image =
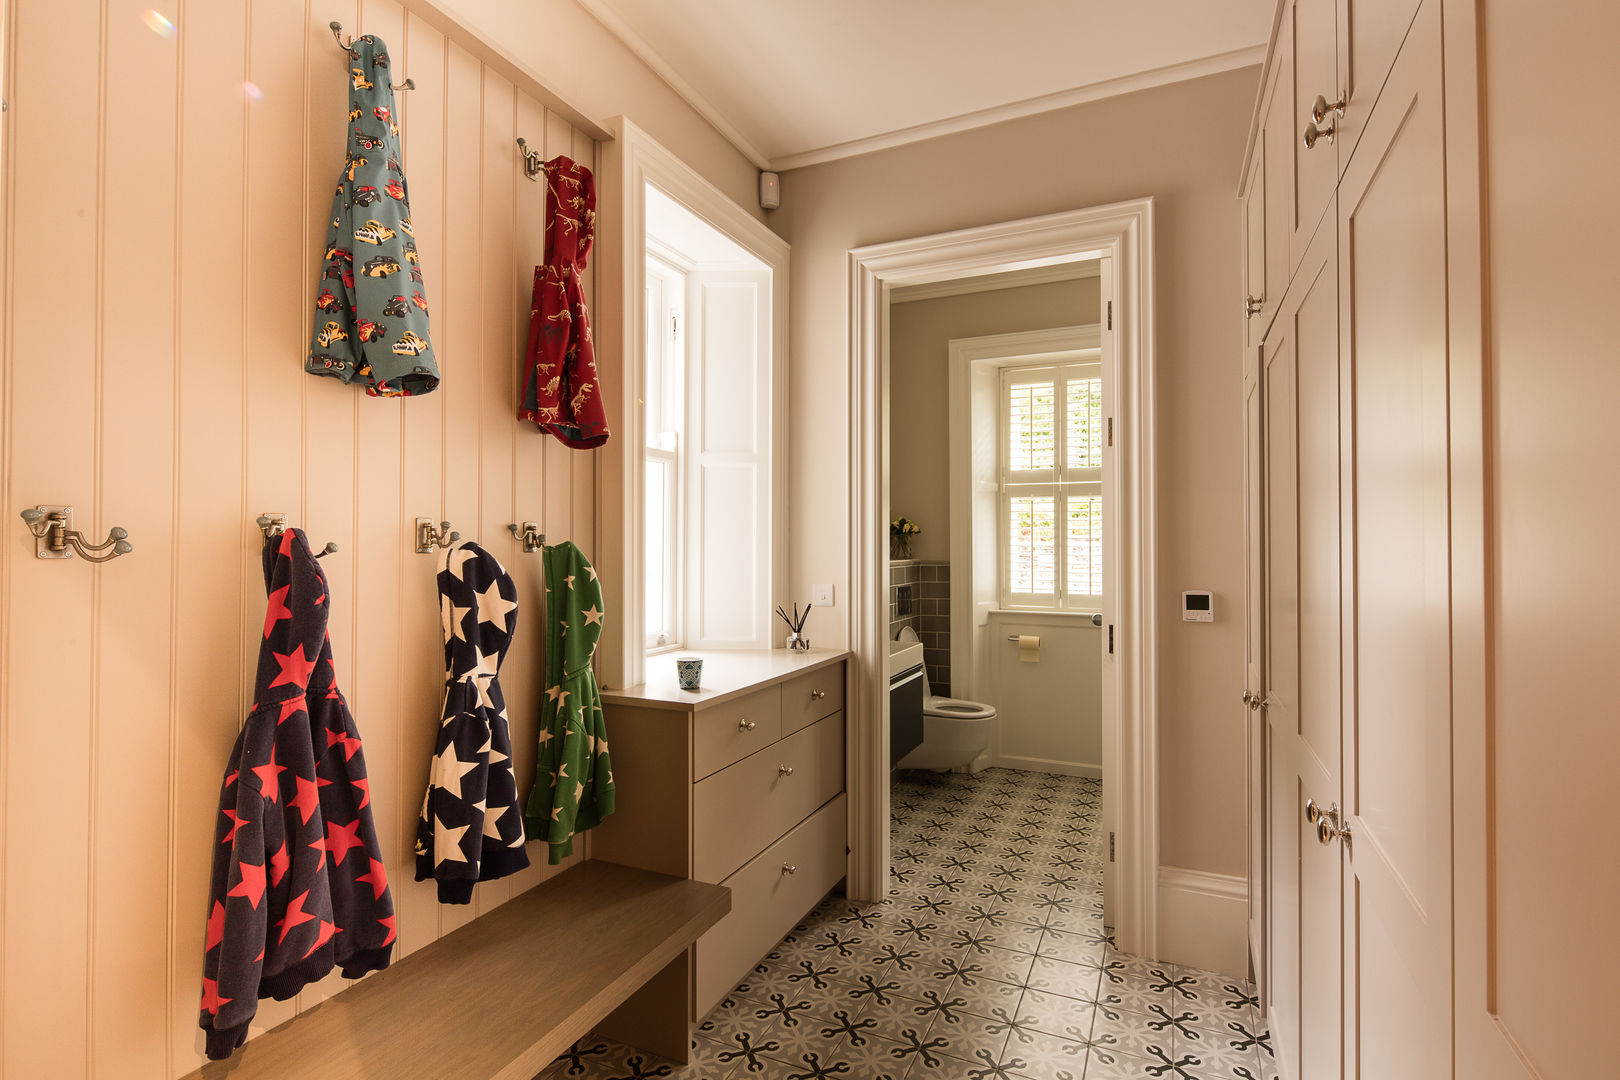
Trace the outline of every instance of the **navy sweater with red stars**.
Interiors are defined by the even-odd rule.
[[[395,936],[393,903],[369,806],[370,796],[361,743],[353,718],[335,683],[335,667],[327,629],[330,600],[326,579],[301,530],[291,529],[266,542],[263,555],[268,601],[256,681],[255,701],[232,750],[222,788],[209,900],[200,1021],[209,1058],[225,1059],[244,1041],[259,998],[286,999],[338,967],[351,978],[388,966]]]

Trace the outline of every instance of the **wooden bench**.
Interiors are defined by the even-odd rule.
[[[731,910],[728,888],[593,860],[576,866],[247,1043],[230,1060],[209,1063],[186,1078],[246,1080],[340,1080],[385,1077],[389,1080],[441,1080],[445,1078],[528,1080],[592,1030],[684,1063],[688,1058],[691,1011],[689,946]]]

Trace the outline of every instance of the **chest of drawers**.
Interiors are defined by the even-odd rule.
[[[732,912],[697,942],[693,966],[695,1016],[706,1014],[847,872],[844,704],[847,654],[827,649],[793,656],[778,650],[767,657],[717,653],[706,656],[705,690],[691,695],[650,679],[648,686],[603,693],[617,793],[616,814],[590,834],[590,857],[725,885],[732,889]]]

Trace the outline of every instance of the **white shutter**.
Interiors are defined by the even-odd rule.
[[[687,595],[685,644],[692,649],[768,648],[770,643],[771,495],[772,400],[771,283],[768,270],[691,271],[686,278],[688,348],[686,442]]]

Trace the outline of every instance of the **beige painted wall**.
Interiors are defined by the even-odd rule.
[[[372,805],[397,904],[399,955],[419,948],[545,877],[543,844],[525,874],[482,886],[471,908],[440,908],[430,883],[413,883],[412,845],[444,686],[434,557],[410,551],[411,518],[441,516],[489,547],[517,578],[521,609],[517,640],[502,670],[521,790],[533,780],[542,660],[540,557],[521,554],[506,524],[537,519],[550,537],[593,548],[594,463],[514,419],[533,268],[541,253],[543,196],[516,166],[514,136],[592,163],[595,145],[390,0],[186,4],[178,42],[153,34],[141,19],[152,0],[107,0],[106,4],[13,4],[4,120],[3,461],[0,507],[0,1074],[18,1080],[62,1076],[160,1080],[189,1073],[201,1060],[197,1023],[208,881],[221,775],[251,697],[265,601],[256,514],[276,510],[342,550],[322,562],[332,586],[332,637],[339,677],[365,740]],[[402,96],[403,150],[443,386],[423,398],[386,401],[302,372],[328,210],[345,143],[346,65],[325,24],[331,19],[383,36],[418,89]],[[17,511],[40,502],[74,505],[76,526],[97,537],[115,523],[129,529],[135,553],[105,565],[39,560]],[[261,1003],[259,1031],[344,988],[336,974],[290,1001]],[[73,78],[63,78],[64,43],[71,43]]]
[[[728,142],[716,130],[574,0],[439,0],[440,6],[467,24],[479,28],[542,76],[570,103],[602,124],[619,115],[625,115],[753,215],[764,218],[758,203],[758,169]]]
[[[891,517],[907,516],[924,527],[913,548],[917,559],[949,559],[949,416],[948,346],[951,339],[1098,323],[1099,279],[1092,277],[891,305],[891,453]]]
[[[1613,911],[1620,875],[1608,828],[1620,743],[1615,704],[1613,614],[1620,592],[1614,557],[1620,442],[1615,439],[1614,404],[1620,396],[1612,307],[1620,285],[1620,206],[1612,197],[1620,150],[1612,139],[1594,138],[1579,105],[1620,91],[1613,50],[1620,39],[1620,9],[1611,4],[1526,5],[1510,0],[1486,0],[1481,6],[1486,129],[1490,412],[1493,586],[1490,771],[1495,813],[1464,806],[1458,828],[1493,828],[1495,931],[1492,937],[1494,1019],[1545,1076],[1590,1075],[1597,1059],[1578,1033],[1620,1009],[1620,987],[1601,979],[1574,1004],[1568,987],[1582,972],[1620,958]]]
[[[852,247],[1147,196],[1156,198],[1159,397],[1160,660],[1162,860],[1183,867],[1236,875],[1245,873],[1242,689],[1240,605],[1242,587],[1240,225],[1234,190],[1259,71],[1251,67],[784,174],[784,206],[767,219],[793,245],[791,350],[793,594],[807,595],[813,582],[834,582],[845,610],[814,613],[812,631],[819,641],[846,643],[849,592],[847,251]],[[1221,618],[1214,624],[1184,624],[1179,619],[1179,592],[1192,587],[1213,588]]]

